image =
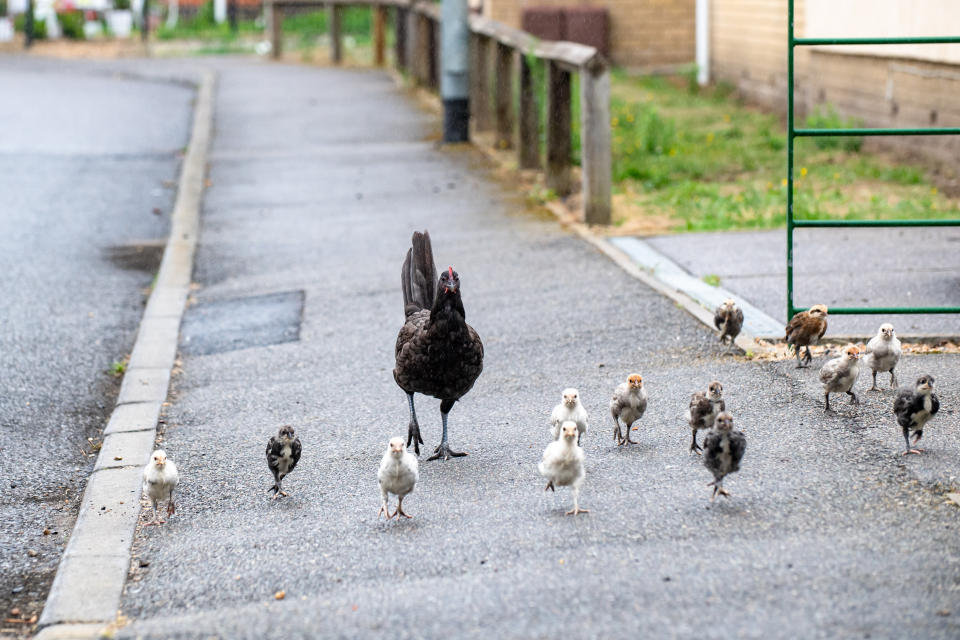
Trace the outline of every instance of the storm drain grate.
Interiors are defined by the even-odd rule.
[[[305,294],[303,290],[292,291],[199,303],[188,308],[183,321],[181,331],[182,338],[181,347],[182,352],[189,355],[206,355],[236,350],[291,342],[299,340]]]

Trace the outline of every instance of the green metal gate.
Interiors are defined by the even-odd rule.
[[[794,142],[797,137],[926,135],[960,135],[960,127],[942,128],[855,128],[833,129],[795,129],[794,124],[794,49],[798,46],[832,45],[960,43],[960,37],[852,38],[796,38],[794,34],[794,0],[788,0],[788,93],[787,178],[787,319],[806,307],[795,307],[793,296],[793,236],[795,228],[834,227],[921,227],[960,226],[960,219],[892,220],[794,220],[793,201]],[[927,314],[960,313],[960,307],[851,307],[829,308],[830,314]]]

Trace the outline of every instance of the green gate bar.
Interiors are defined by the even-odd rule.
[[[823,45],[960,44],[960,36],[873,38],[794,38],[794,0],[788,0],[788,84],[787,147],[787,318],[804,309],[793,305],[793,236],[795,228],[870,227],[925,227],[960,226],[960,220],[953,219],[903,220],[794,220],[793,212],[794,200],[793,194],[794,142],[797,137],[853,136],[934,135],[960,135],[960,127],[942,128],[853,128],[831,129],[795,129],[794,124],[794,47],[799,46]],[[935,314],[960,313],[959,307],[843,307],[830,309],[830,314],[847,315],[872,314]]]

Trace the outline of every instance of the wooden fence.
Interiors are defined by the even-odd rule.
[[[542,41],[529,34],[474,14],[470,19],[470,110],[474,132],[493,132],[496,147],[516,150],[519,168],[544,170],[547,187],[563,198],[574,189],[571,173],[572,74],[579,75],[580,135],[583,217],[589,224],[611,224],[611,170],[610,81],[608,64],[595,48],[575,43]],[[408,0],[267,0],[273,57],[279,58],[282,51],[282,21],[285,8],[326,7],[332,60],[335,64],[343,61],[340,10],[346,6],[370,6],[373,13],[372,30],[375,65],[386,65],[386,31],[388,19],[392,17],[395,36],[393,63],[420,85],[438,91],[441,73],[440,4]],[[541,60],[546,69],[546,130],[545,159],[541,158],[540,115],[534,65]]]

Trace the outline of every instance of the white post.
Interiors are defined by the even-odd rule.
[[[179,13],[179,0],[170,0],[168,4],[168,12],[166,22],[167,28],[173,29],[177,25]]]
[[[214,16],[216,23],[221,24],[227,19],[227,0],[214,0]]]
[[[709,0],[696,0],[696,24],[695,28],[696,38],[696,50],[697,80],[700,86],[706,85],[709,81],[710,73],[709,41],[710,39],[710,20],[709,18],[710,6]]]

